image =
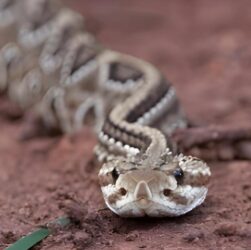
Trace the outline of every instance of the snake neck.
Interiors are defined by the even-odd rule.
[[[162,77],[158,70],[157,70],[149,64],[133,58],[135,68],[140,72],[143,72],[142,77],[143,83],[123,102],[113,108],[105,122],[99,137],[102,145],[107,148],[107,151],[111,154],[118,155],[122,154],[128,156],[144,155],[145,166],[151,165],[160,159],[163,154],[167,151],[167,143],[166,136],[159,130],[150,126],[169,108],[172,102],[173,89]],[[134,76],[141,75],[134,72]]]

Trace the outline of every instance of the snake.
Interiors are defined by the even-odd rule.
[[[0,27],[1,34],[8,34],[7,30],[13,29],[13,22],[17,34],[5,39],[5,45],[1,43],[2,48],[0,54],[0,68],[2,75],[0,82],[0,89],[9,95],[12,100],[25,110],[32,110],[47,128],[55,128],[64,133],[74,133],[82,128],[86,124],[90,124],[97,133],[97,143],[94,152],[101,166],[98,176],[99,182],[105,203],[110,210],[121,217],[171,217],[180,216],[189,212],[203,203],[207,195],[209,182],[211,174],[209,166],[202,160],[192,156],[182,155],[171,138],[174,131],[187,127],[187,120],[173,86],[155,66],[138,58],[108,49],[99,43],[96,38],[85,30],[85,22],[81,15],[63,6],[56,1],[40,0],[0,0],[0,19],[10,19],[4,27]],[[25,9],[27,15],[20,15],[20,8]]]

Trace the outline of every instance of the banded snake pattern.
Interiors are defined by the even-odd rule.
[[[124,217],[134,217],[149,216],[158,217],[183,215],[198,206],[204,201],[208,190],[207,186],[211,174],[208,165],[201,160],[191,156],[186,156],[177,153],[175,147],[169,138],[175,129],[187,126],[185,117],[176,95],[173,87],[154,66],[142,60],[110,50],[101,45],[95,38],[85,30],[85,22],[81,15],[65,7],[58,0],[0,0],[0,90],[25,111],[31,110],[47,128],[59,130],[64,133],[73,133],[81,129],[84,124],[92,124],[98,136],[98,143],[94,150],[97,158],[102,164],[99,174],[101,188],[106,205],[115,213]]]

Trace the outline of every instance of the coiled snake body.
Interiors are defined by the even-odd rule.
[[[156,217],[165,216],[177,216],[187,213],[202,203],[206,197],[210,171],[206,163],[196,158],[176,153],[169,137],[176,128],[186,127],[186,121],[176,96],[174,89],[155,67],[139,59],[103,48],[91,35],[84,31],[82,17],[72,11],[59,6],[57,2],[45,0],[24,0],[20,1],[1,0],[1,19],[6,11],[17,13],[25,6],[26,15],[20,23],[18,19],[21,15],[16,15],[16,19],[1,29],[2,34],[12,27],[14,22],[17,27],[17,36],[12,34],[10,40],[15,39],[15,43],[8,44],[2,48],[0,56],[0,68],[2,75],[0,82],[0,88],[9,94],[10,98],[23,108],[32,110],[44,123],[47,127],[60,129],[62,132],[71,133],[79,129],[87,122],[92,121],[98,134],[98,144],[95,149],[98,160],[103,163],[99,173],[100,183],[105,202],[112,211],[121,216],[128,217],[152,216]],[[3,45],[10,41],[5,40]]]

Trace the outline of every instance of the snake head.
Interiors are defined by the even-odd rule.
[[[196,158],[179,155],[170,159],[166,162],[161,161],[150,166],[144,165],[146,161],[141,162],[123,159],[123,158],[114,159],[104,164],[100,170],[99,177],[101,187],[105,202],[110,209],[115,213],[123,217],[135,217],[150,216],[152,217],[179,216],[188,212],[201,204],[204,200],[208,190],[206,186],[209,180],[211,174],[208,166],[202,161]]]

